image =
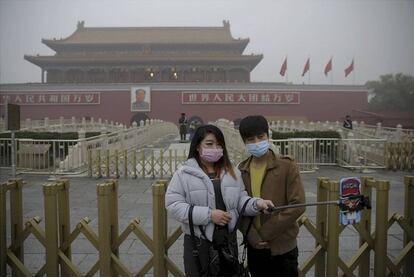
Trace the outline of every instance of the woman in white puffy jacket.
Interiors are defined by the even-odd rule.
[[[198,127],[191,142],[187,163],[175,172],[168,186],[165,201],[169,215],[181,223],[184,234],[184,264],[186,276],[201,276],[208,275],[210,259],[209,249],[212,245],[216,250],[224,245],[233,245],[235,253],[237,253],[237,239],[233,230],[242,207],[246,201],[250,198],[247,194],[238,169],[233,167],[228,157],[223,134],[215,125],[206,125]],[[253,197],[247,204],[244,215],[253,216],[259,212],[273,206],[271,201]],[[199,256],[193,255],[193,241],[190,235],[189,218],[190,206],[193,206],[192,217]],[[220,260],[219,276],[232,276],[232,273],[227,270]]]

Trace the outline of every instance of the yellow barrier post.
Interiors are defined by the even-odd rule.
[[[412,235],[411,233],[411,238],[414,237],[414,180],[414,176],[404,176],[405,194],[405,216],[411,229]],[[408,277],[410,276],[414,276],[414,249],[411,250],[411,255],[407,255],[403,271],[404,272],[404,276]],[[404,248],[410,241],[409,236],[404,231]]]
[[[370,251],[367,251],[360,260],[359,267],[358,266],[359,277],[369,277],[370,269],[369,265],[370,263]],[[362,228],[367,234],[371,234],[371,210],[365,209],[361,211],[361,220],[359,224]],[[373,177],[361,177],[361,192],[364,196],[369,198],[371,201],[372,197],[372,187],[367,185],[368,181],[373,182]],[[360,237],[359,246],[361,246],[366,242],[361,235]]]
[[[330,205],[328,208],[328,216],[327,247],[327,276],[338,276],[338,264],[339,242],[339,209],[337,205]],[[339,187],[338,183],[333,181],[328,181],[328,201],[333,201],[338,200],[339,193]]]
[[[164,256],[166,252],[165,242],[167,235],[165,231],[165,219],[166,215],[165,208],[165,184],[159,181],[152,184],[153,198],[153,233],[154,251],[153,255],[154,259],[154,277],[165,277],[167,273],[166,270],[166,266]]]
[[[7,220],[6,215],[7,217],[6,210],[6,198],[7,188],[6,183],[1,183],[0,186],[0,276],[6,276],[7,260],[7,235],[6,222]]]
[[[23,230],[23,212],[22,191],[23,183],[22,179],[11,179],[8,184],[9,189],[10,193],[10,209],[11,215],[10,219],[11,225],[11,245],[18,245],[17,247],[13,247],[12,251],[17,258],[24,264],[24,254],[23,243],[21,240],[20,235]],[[14,267],[12,267],[13,276],[17,275],[19,271]]]
[[[111,180],[111,193],[110,193],[108,206],[111,207],[109,217],[110,215],[111,235],[111,247],[112,253],[116,255],[115,256],[119,257],[119,248],[114,246],[114,242],[116,242],[118,238],[119,234],[118,223],[118,182],[117,180]]]
[[[387,244],[387,236],[388,228],[387,230],[388,220],[388,205],[389,189],[390,185],[389,181],[378,181],[376,184],[377,195],[376,204],[376,211],[375,234],[375,238],[374,247],[375,251],[374,262],[374,276],[386,276]]]
[[[54,183],[47,183],[43,185],[44,202],[45,216],[45,229],[46,251],[46,275],[49,277],[59,276],[58,251],[58,235],[57,226],[58,222],[57,195],[57,185]]]
[[[70,183],[68,179],[61,179],[58,183],[60,188],[58,192],[58,211],[59,215],[58,219],[59,225],[59,238],[60,246],[65,245],[67,242],[68,247],[62,250],[68,260],[71,260],[71,247],[69,243],[70,229],[70,216],[69,195],[69,191]],[[61,268],[62,276],[70,276],[69,272],[64,271],[64,267]]]
[[[326,239],[327,231],[327,227],[326,223],[327,215],[327,206],[319,205],[316,208],[316,227],[320,232],[322,237]],[[325,276],[325,272],[326,250],[322,250],[318,256],[315,261],[315,276]],[[328,182],[328,178],[323,177],[319,177],[317,180],[317,201],[319,202],[323,201],[327,201],[327,191],[322,185],[323,182],[326,183]],[[317,241],[315,246],[318,245]]]
[[[107,277],[111,276],[111,230],[109,212],[115,207],[109,207],[108,202],[109,195],[111,192],[112,187],[109,183],[97,184],[98,210],[98,223],[99,243],[98,247],[99,255],[99,266],[100,270],[99,272],[100,276]]]

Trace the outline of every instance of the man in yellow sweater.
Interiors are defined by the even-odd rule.
[[[275,154],[269,147],[268,126],[267,120],[262,116],[247,116],[240,122],[239,131],[248,151],[251,156],[240,164],[239,166],[246,189],[250,196],[272,200],[275,206],[304,203],[305,199],[304,189],[302,184],[297,166],[292,158]],[[298,276],[298,251],[296,238],[299,231],[296,221],[305,211],[304,207],[287,209],[278,213],[257,215],[247,237],[248,245],[248,265],[252,276]],[[248,218],[243,225],[246,230]]]

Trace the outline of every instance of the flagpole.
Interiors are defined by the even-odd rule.
[[[333,71],[334,73],[333,68],[333,58],[332,56],[330,60],[331,62],[331,85],[333,85]]]
[[[355,64],[355,59],[353,56],[353,62],[352,60],[353,64],[353,85],[355,85],[355,67],[356,69]]]
[[[311,71],[310,62],[310,53],[308,56],[309,63],[308,78],[308,84],[312,83],[311,82],[310,76],[311,72],[310,69]]]
[[[285,58],[286,62],[286,77],[285,82],[288,83],[288,68],[289,70],[288,65],[287,54]]]

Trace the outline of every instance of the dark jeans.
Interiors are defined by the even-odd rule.
[[[272,256],[270,249],[255,249],[248,245],[248,265],[252,277],[260,276],[265,277],[265,276],[280,277],[289,277],[298,276],[298,248],[296,247],[292,250],[286,253],[279,255]]]

